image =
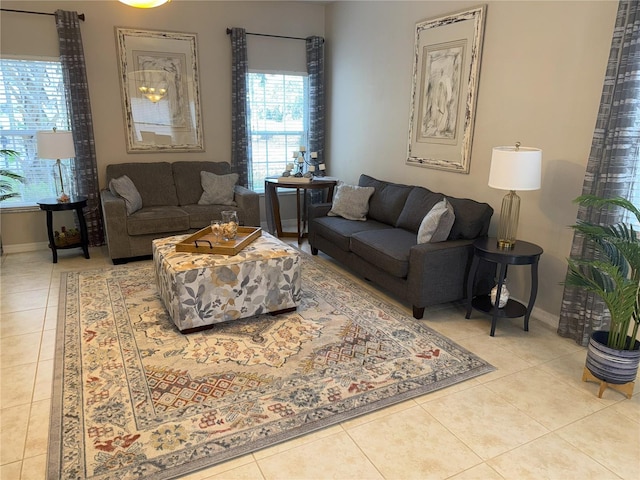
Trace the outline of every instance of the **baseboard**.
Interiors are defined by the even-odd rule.
[[[38,242],[36,243],[15,244],[9,245],[3,245],[2,249],[4,254],[10,254],[30,252],[48,249],[48,242]]]
[[[558,327],[559,320],[558,315],[550,313],[538,307],[534,306],[531,316],[545,324],[548,327],[554,331],[556,331]],[[525,301],[512,297],[515,300],[521,303],[526,306],[528,301],[528,299]]]

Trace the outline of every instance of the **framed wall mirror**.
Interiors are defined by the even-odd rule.
[[[119,69],[127,148],[128,153],[163,152],[177,151],[192,152],[204,151],[204,145],[201,121],[196,34],[142,30],[116,27],[117,52],[119,57]]]

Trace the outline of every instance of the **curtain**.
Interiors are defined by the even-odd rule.
[[[79,20],[77,12],[58,10],[55,13],[56,28],[58,33],[60,56],[76,154],[74,170],[79,194],[88,197],[87,210],[84,215],[87,225],[90,246],[99,246],[105,243],[100,201],[92,117],[86,72],[86,68]]]
[[[639,4],[636,0],[620,0],[601,100],[585,176],[582,193],[596,195],[607,198],[619,196],[630,199],[635,184],[640,144],[640,51],[639,43],[640,23]],[[559,336],[571,338],[581,345],[587,345],[592,331],[608,329],[610,317],[605,305],[599,296],[574,287],[565,287],[562,303],[558,331]],[[590,208],[580,207],[576,219],[603,225],[617,223],[623,220],[621,211],[601,211]],[[593,259],[597,254],[592,245],[579,234],[575,234],[571,250],[571,258]]]
[[[305,39],[306,45],[306,59],[309,88],[309,119],[308,152],[317,152],[318,156],[316,160],[309,159],[315,167],[316,172],[323,173],[318,169],[319,164],[324,163],[325,149],[325,98],[324,75],[324,37],[310,36]],[[308,192],[312,203],[324,202],[324,190],[311,190],[306,192]]]
[[[239,184],[251,189],[252,183],[252,171],[250,163],[250,145],[248,133],[250,131],[246,80],[248,72],[246,32],[244,28],[231,28],[232,59],[232,141],[231,164],[232,170],[239,175]]]

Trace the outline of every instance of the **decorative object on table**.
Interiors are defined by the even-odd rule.
[[[229,210],[221,212],[222,220],[220,227],[221,227],[221,233],[223,241],[229,241],[235,239],[237,234],[238,228],[239,223],[237,213],[236,211]]]
[[[501,289],[500,298],[498,308],[503,308],[507,304],[509,297],[510,293],[506,285],[506,277]],[[497,285],[493,287],[490,293],[491,303],[492,307],[496,305],[496,301],[498,288],[498,285]]]
[[[125,118],[127,152],[164,152],[173,151],[193,152],[204,151],[204,144],[201,117],[196,34],[135,29],[116,27],[121,93]]]
[[[154,8],[165,4],[170,2],[172,0],[118,0],[122,3],[132,7],[145,9],[150,8]]]
[[[222,221],[220,220],[213,220],[211,223],[211,233],[216,244],[220,242],[222,238]]]
[[[0,169],[0,202],[20,195],[20,193],[14,190],[17,182],[21,183],[25,183],[25,177],[6,169]],[[17,151],[6,149],[0,149],[0,155],[9,159],[17,159],[19,155]]]
[[[57,247],[63,247],[71,245],[79,244],[81,241],[81,235],[79,229],[73,228],[67,230],[65,226],[62,226],[60,231],[54,231],[54,240]]]
[[[296,165],[296,173],[292,176],[301,177],[305,176],[309,178],[316,176],[325,176],[326,168],[325,164],[320,162],[318,159],[318,152],[310,152],[308,161],[306,158],[306,146],[300,146],[298,151],[292,152],[292,156]],[[307,165],[306,172],[305,171],[305,165]]]
[[[408,315],[400,308],[336,271],[302,252],[302,300],[298,311],[276,316],[268,315],[222,323],[215,328],[186,335],[180,333],[171,322],[155,284],[153,264],[141,264],[97,270],[62,273],[55,361],[59,373],[54,376],[48,457],[50,478],[177,478],[250,453],[479,376],[494,370],[487,362]],[[206,309],[193,291],[194,308]],[[108,414],[114,428],[101,428]],[[68,441],[72,438],[92,438],[92,441]],[[248,284],[260,293],[261,284]],[[341,355],[332,355],[339,346]]]
[[[514,147],[504,146],[493,148],[488,185],[493,188],[510,191],[504,198],[502,204],[497,240],[499,248],[510,249],[515,245],[519,218],[520,199],[515,190],[539,190],[541,185],[541,172],[542,152],[539,148],[522,147],[518,141]]]
[[[409,126],[407,164],[462,173],[469,172],[484,28],[486,4],[462,11],[433,18],[416,24],[415,35],[413,78]]]
[[[236,237],[232,240],[227,241],[223,241],[221,230],[219,236],[215,236],[210,227],[204,228],[187,237],[175,245],[176,252],[184,252],[208,254],[237,255],[240,252],[248,245],[262,235],[262,231],[261,227],[251,227],[239,226],[236,233]]]
[[[37,131],[37,141],[38,157],[44,159],[56,159],[57,172],[54,169],[54,176],[58,176],[56,180],[60,182],[60,190],[57,198],[58,202],[65,203],[69,202],[70,197],[65,191],[63,177],[64,177],[61,159],[66,159],[75,157],[75,151],[72,132],[68,131],[59,131],[54,127],[52,131]]]
[[[593,380],[600,383],[599,398],[607,387],[620,391],[631,399],[640,360],[640,342],[636,340],[640,323],[640,239],[630,223],[603,226],[585,222],[580,222],[572,227],[594,245],[600,253],[594,260],[568,259],[569,266],[566,281],[567,285],[583,288],[600,296],[604,301],[610,313],[610,325],[608,331],[594,331],[589,342],[583,381]],[[624,198],[603,198],[592,195],[584,195],[577,198],[576,202],[583,206],[602,209],[609,208],[621,208],[640,221],[640,209]]]

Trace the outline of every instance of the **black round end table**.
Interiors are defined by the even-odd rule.
[[[81,247],[86,259],[90,259],[88,248],[88,235],[86,222],[83,211],[83,208],[87,206],[88,197],[84,196],[72,196],[68,202],[60,202],[55,198],[47,198],[37,202],[41,210],[46,211],[46,219],[49,243],[49,248],[51,248],[53,257],[53,263],[57,263],[57,250]],[[80,242],[62,246],[57,246],[55,242],[53,226],[53,212],[58,211],[65,211],[67,210],[75,210],[77,215],[80,229]]]
[[[498,318],[515,318],[524,316],[524,330],[528,331],[529,318],[536,299],[538,286],[538,261],[544,250],[537,245],[525,241],[517,240],[513,248],[509,249],[499,248],[496,237],[485,237],[474,241],[474,255],[467,283],[467,310],[465,318],[469,319],[473,308],[492,316],[492,322],[490,335],[494,336]],[[473,286],[479,262],[481,259],[486,261],[493,262],[499,265],[499,271],[495,304],[499,306],[501,289],[506,277],[508,265],[531,265],[531,289],[529,301],[526,307],[522,304],[510,298],[502,309],[493,306],[489,295],[484,295],[472,297]]]

